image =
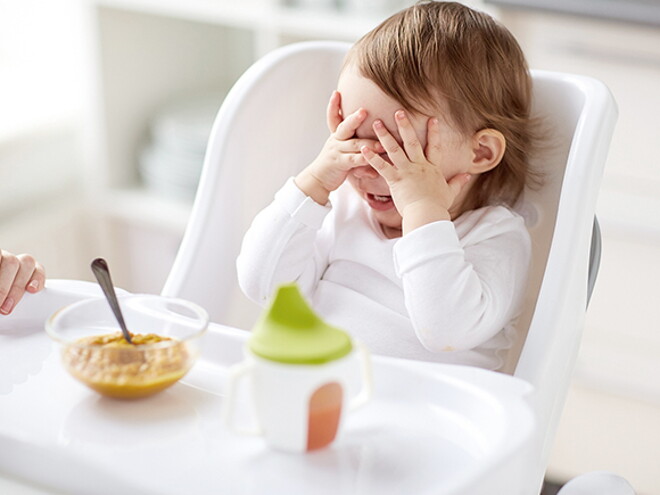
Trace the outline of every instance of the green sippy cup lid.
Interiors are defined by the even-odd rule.
[[[341,358],[351,352],[353,346],[349,335],[342,330],[327,324],[314,313],[301,294],[296,283],[280,286],[268,309],[264,312],[254,327],[248,345],[250,350],[256,355],[269,360],[292,364],[321,364]]]

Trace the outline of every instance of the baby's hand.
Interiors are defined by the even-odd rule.
[[[294,179],[299,188],[318,203],[323,205],[327,203],[329,193],[337,189],[345,180],[350,170],[356,167],[368,165],[367,160],[360,151],[363,147],[367,146],[379,152],[385,151],[377,140],[355,138],[356,131],[367,117],[367,111],[361,108],[344,118],[341,111],[341,97],[339,91],[334,91],[330,99],[327,110],[327,122],[331,134],[316,159]]]
[[[442,148],[442,138],[437,118],[429,118],[427,125],[427,145],[425,151],[411,123],[403,110],[395,112],[395,119],[403,148],[396,140],[380,120],[376,120],[373,125],[374,130],[392,163],[389,163],[367,146],[361,151],[372,167],[378,171],[388,183],[394,204],[403,218],[403,230],[404,234],[420,226],[434,221],[451,219],[450,211],[461,191],[470,178],[469,174],[461,173],[449,178],[445,178],[445,170],[450,166],[445,166]]]
[[[36,293],[44,287],[45,279],[45,272],[43,267],[31,256],[27,254],[16,255],[0,249],[0,314],[7,315],[11,312],[23,296],[26,290],[31,293]]]

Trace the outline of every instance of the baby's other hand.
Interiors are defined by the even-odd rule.
[[[360,151],[363,147],[367,146],[379,152],[384,151],[378,140],[356,138],[354,134],[367,117],[367,111],[361,108],[344,118],[341,109],[341,96],[338,91],[334,91],[328,104],[327,111],[327,123],[331,134],[316,159],[294,179],[299,188],[319,204],[327,204],[329,192],[336,190],[345,180],[350,170],[356,167],[368,165],[368,162]]]
[[[15,255],[4,250],[0,250],[0,314],[7,315],[11,313],[23,296],[26,291],[33,293],[39,292],[44,287],[45,281],[45,271],[42,265],[34,259],[31,255],[27,254]]]

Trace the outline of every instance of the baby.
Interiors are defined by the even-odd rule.
[[[45,282],[45,272],[43,266],[39,263],[30,255],[26,254],[16,255],[4,250],[0,250],[0,315],[7,315],[11,313],[23,296],[25,292],[35,293],[43,289]]]
[[[319,313],[331,323],[349,331],[375,353],[422,360],[473,365],[498,370],[513,339],[513,322],[520,312],[531,254],[530,239],[522,218],[511,209],[532,177],[527,162],[533,140],[530,114],[531,82],[524,56],[513,35],[486,14],[453,2],[422,2],[395,14],[357,42],[350,51],[327,109],[327,121],[331,134],[316,158],[277,192],[273,203],[257,215],[245,237],[237,263],[240,286],[247,296],[264,305],[278,285],[295,280]]]

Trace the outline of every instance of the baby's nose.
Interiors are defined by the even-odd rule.
[[[358,179],[374,179],[379,177],[378,172],[374,168],[369,165],[364,166],[359,166],[351,169],[351,173]]]

